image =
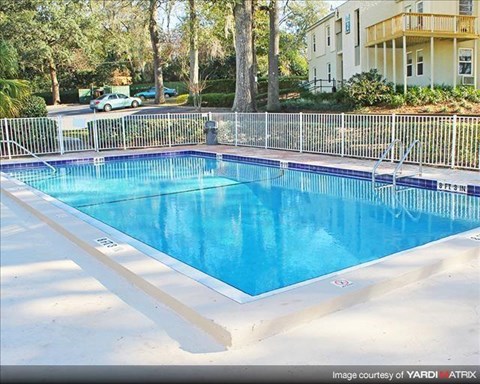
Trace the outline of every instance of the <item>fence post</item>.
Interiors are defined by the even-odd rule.
[[[94,110],[94,117],[93,132],[94,150],[97,152],[99,152],[98,132],[97,121],[95,109]]]
[[[125,120],[125,115],[123,115],[122,118],[122,131],[123,149],[125,150],[127,149],[126,140]]]
[[[208,120],[211,121],[212,121],[212,113],[210,110],[208,113]]]
[[[63,116],[59,115],[57,117],[57,137],[59,144],[59,148],[61,156],[62,155],[65,153],[65,148],[63,134],[63,124],[62,117]]]
[[[341,157],[344,157],[345,151],[345,114],[343,113],[341,113]]]
[[[5,130],[5,136],[7,144],[7,151],[9,160],[13,159],[12,158],[10,143],[10,134],[9,134],[7,118],[4,118]]]
[[[396,116],[393,112],[391,119],[391,144],[395,139],[396,119]],[[394,162],[395,152],[395,150],[392,150],[391,153],[391,162]],[[401,152],[400,157],[404,155]]]
[[[238,114],[239,113],[235,112],[235,146],[239,145],[238,144]]]
[[[264,131],[265,137],[265,149],[269,148],[268,147],[267,136],[268,118],[268,112],[265,112],[265,133]]]
[[[300,141],[299,146],[299,152],[302,153],[303,151],[303,114],[301,111],[299,114],[299,123],[300,127],[299,138]]]
[[[167,113],[167,120],[168,138],[168,146],[171,147],[172,147],[172,141],[171,128],[170,113]]]
[[[457,114],[453,115],[452,134],[452,139],[451,158],[451,168],[455,168],[456,147],[457,132]]]

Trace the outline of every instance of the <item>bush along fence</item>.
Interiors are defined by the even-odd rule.
[[[5,159],[25,155],[25,151],[11,142],[15,141],[35,154],[61,154],[78,151],[96,151],[173,146],[205,143],[204,125],[208,119],[218,122],[218,144],[306,152],[367,159],[378,159],[393,140],[399,139],[407,146],[416,139],[423,143],[423,163],[428,165],[476,170],[480,170],[480,117],[453,116],[383,115],[292,113],[191,113],[186,114],[128,115],[111,118],[95,118],[89,121],[79,117],[77,122],[68,121],[68,117],[48,118],[2,119],[0,154]],[[419,153],[413,149],[406,162],[420,163]],[[400,159],[402,153],[396,152],[391,155],[392,160]]]

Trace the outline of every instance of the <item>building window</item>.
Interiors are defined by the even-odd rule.
[[[326,29],[326,45],[329,47],[331,44],[331,39],[330,26],[327,26]]]
[[[416,53],[416,62],[417,70],[416,75],[418,76],[422,76],[424,73],[424,63],[423,50],[417,50]]]
[[[327,72],[328,82],[331,82],[331,63],[327,63]]]
[[[409,15],[405,15],[405,29],[409,30],[411,25],[411,18],[413,18]],[[412,8],[411,5],[407,5],[409,6],[405,6],[405,13],[410,13],[412,12]]]
[[[473,57],[472,52],[473,54],[473,50],[468,48],[460,48],[459,51],[458,59],[459,63],[459,70],[458,74],[461,75],[472,75],[472,71]]]
[[[350,14],[346,14],[345,17],[345,33],[348,34],[350,33],[351,24],[350,23]]]
[[[423,1],[417,1],[416,6],[416,12],[418,13],[422,13],[424,12]]]
[[[313,69],[313,77],[314,83],[316,86],[317,76],[317,71],[315,67]]]
[[[459,0],[459,14],[462,15],[473,15],[473,0]]]
[[[312,36],[312,42],[313,52],[316,52],[316,37],[315,32]]]
[[[408,52],[407,55],[407,67],[406,69],[407,73],[407,77],[411,77],[413,74],[413,57],[412,52]]]
[[[360,13],[359,9],[358,9],[354,11],[355,33],[355,46],[359,46],[360,44]]]

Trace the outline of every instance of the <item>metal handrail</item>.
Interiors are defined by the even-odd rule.
[[[414,175],[418,175],[420,176],[422,175],[423,167],[423,147],[422,142],[417,139],[412,142],[407,150],[403,155],[400,161],[396,167],[393,173],[393,186],[394,190],[396,188],[396,184],[397,174],[401,168],[404,162],[414,147],[418,144],[419,146],[419,153],[420,157],[419,162],[419,173]]]
[[[35,154],[17,142],[13,140],[0,140],[0,143],[6,143],[7,145],[10,143],[14,144],[15,145],[20,148],[26,152],[30,155],[37,159],[51,169],[53,173],[57,173],[57,169],[45,161],[43,160]]]
[[[392,141],[376,163],[373,168],[372,173],[372,183],[373,187],[375,187],[375,183],[376,171],[387,155],[394,147],[397,143],[400,143],[401,147],[400,146],[402,154],[403,152],[404,146],[402,141],[400,139],[396,139]]]

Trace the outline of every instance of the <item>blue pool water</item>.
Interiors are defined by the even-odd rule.
[[[61,167],[56,177],[34,176],[35,171],[19,172],[15,176],[41,191],[123,232],[128,235],[250,295],[257,295],[344,269],[480,226],[480,199],[476,197],[414,188],[392,195],[389,189],[374,191],[369,181],[291,170],[191,156],[179,156],[111,161],[101,165],[86,164]]]

